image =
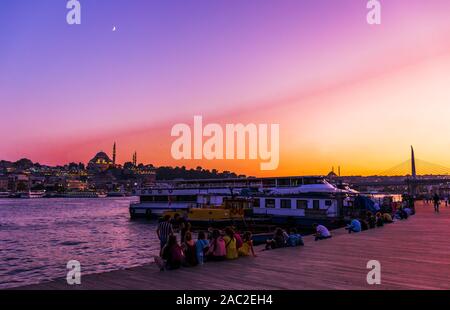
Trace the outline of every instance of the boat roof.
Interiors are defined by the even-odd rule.
[[[268,177],[246,177],[238,178],[240,177],[234,178],[220,178],[198,179],[182,179],[166,180],[168,181],[163,180],[159,180],[158,183],[214,183],[223,182],[246,181],[267,181],[271,180],[290,179],[325,179],[325,176],[319,175],[312,175],[308,176],[290,176]]]

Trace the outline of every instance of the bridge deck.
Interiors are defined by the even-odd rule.
[[[69,286],[64,279],[25,287],[23,289],[140,289],[267,289],[450,289],[450,243],[448,238],[450,231],[450,208],[441,207],[441,214],[437,215],[433,213],[432,206],[419,205],[416,215],[405,221],[400,221],[384,227],[349,235],[343,230],[337,230],[333,239],[315,242],[310,237],[306,237],[306,246],[259,252],[257,258],[242,258],[237,260],[218,263],[208,263],[200,267],[161,272],[152,264],[129,269],[83,276],[81,286]],[[378,260],[381,264],[381,285],[369,286],[366,282],[367,269],[366,265],[369,260]]]

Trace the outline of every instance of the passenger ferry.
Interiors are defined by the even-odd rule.
[[[8,192],[0,192],[0,198],[10,198],[11,194]]]
[[[248,178],[206,180],[178,181],[161,184],[151,188],[143,189],[137,193],[140,199],[139,203],[130,205],[130,217],[134,219],[140,217],[155,218],[163,215],[179,213],[192,221],[221,221],[260,217],[270,218],[272,223],[282,223],[289,221],[295,224],[309,224],[315,221],[326,223],[339,220],[349,216],[349,212],[353,207],[353,197],[358,193],[352,189],[340,188],[327,182],[324,177],[305,177]],[[246,199],[246,203],[239,207],[240,216],[236,216],[229,201],[235,199]]]
[[[44,191],[27,191],[29,192],[20,193],[20,198],[29,199],[43,198],[46,194],[46,192]]]
[[[56,194],[51,197],[60,198],[77,198],[81,199],[82,198],[86,199],[91,198],[106,198],[107,196],[106,194],[93,191],[75,191],[73,192],[69,192],[57,194]]]

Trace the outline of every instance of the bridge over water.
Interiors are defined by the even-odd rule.
[[[352,185],[371,187],[369,186],[398,186],[407,185],[414,193],[416,186],[427,185],[431,185],[450,184],[450,168],[423,160],[416,158],[413,147],[411,147],[411,158],[378,174],[379,179],[374,180],[374,178],[361,180]]]

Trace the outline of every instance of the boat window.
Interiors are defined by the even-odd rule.
[[[184,202],[196,202],[197,200],[197,196],[195,195],[176,195],[178,196],[171,197],[171,201]]]
[[[275,208],[275,199],[266,199],[265,202],[265,207],[268,208]]]
[[[308,206],[308,201],[306,200],[297,200],[297,209],[306,209]]]
[[[262,181],[263,187],[275,187],[275,179],[265,179]]]
[[[318,200],[313,200],[313,209],[317,209],[316,210],[320,209],[320,201]]]
[[[143,202],[147,202],[154,201],[154,196],[140,196],[140,201]]]
[[[160,196],[154,196],[154,201],[157,202],[168,202],[168,196],[166,195],[162,195]]]
[[[290,179],[278,179],[277,182],[278,187],[287,187],[291,185],[290,183]]]
[[[299,186],[303,184],[302,179],[292,179],[291,182],[291,186]]]
[[[289,199],[281,199],[280,204],[281,204],[281,208],[288,209],[292,208],[291,207],[291,200]]]
[[[326,200],[325,203],[326,206],[331,206],[332,205],[332,201],[330,200]]]
[[[260,199],[258,198],[256,199],[254,199],[253,202],[253,207],[259,208],[260,206]]]
[[[320,178],[304,178],[304,184],[307,185],[320,184],[324,184],[324,180]]]

